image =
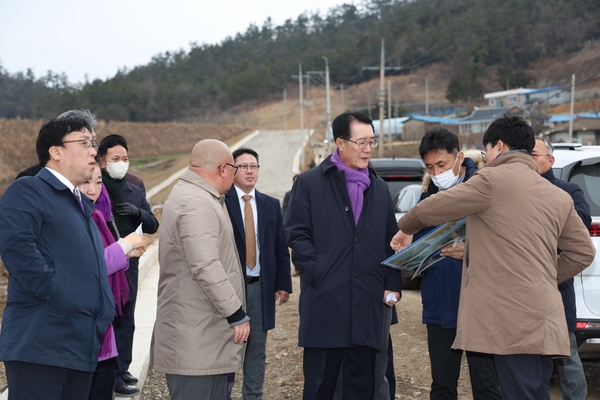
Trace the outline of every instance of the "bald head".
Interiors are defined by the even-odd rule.
[[[213,139],[206,139],[198,142],[194,147],[191,154],[190,166],[193,167],[209,170],[214,168],[215,169],[222,164],[226,162],[233,163],[233,158],[231,150],[221,141]]]
[[[220,194],[225,194],[230,188],[233,182],[233,177],[235,169],[226,165],[234,162],[231,150],[226,144],[218,140],[212,139],[205,139],[197,143],[192,150],[189,169],[206,179]]]

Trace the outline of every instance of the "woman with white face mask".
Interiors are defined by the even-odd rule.
[[[127,141],[121,135],[108,135],[99,144],[97,157],[102,170],[102,181],[106,188],[113,206],[112,210],[117,228],[121,237],[125,237],[136,230],[141,225],[143,233],[155,233],[158,228],[158,222],[151,210],[144,192],[140,187],[128,182],[128,176],[127,172],[129,164]],[[138,268],[139,260],[136,256],[129,259],[129,260],[129,267],[126,272],[127,281],[130,288],[130,293],[126,303],[123,307],[123,315],[115,318],[114,325],[119,355],[116,360],[114,390],[116,394],[124,396],[132,396],[139,393],[139,389],[127,386],[137,383],[137,379],[127,371],[132,360],[132,350],[134,327],[134,314],[138,283]]]

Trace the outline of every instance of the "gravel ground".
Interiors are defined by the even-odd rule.
[[[430,386],[430,370],[426,339],[426,328],[421,322],[421,300],[419,291],[403,291],[403,297],[397,306],[400,323],[393,326],[391,330],[394,347],[394,358],[397,383],[396,399],[429,399]],[[269,332],[267,344],[267,361],[264,400],[301,399],[303,383],[302,366],[302,349],[297,346],[299,279],[293,277],[294,291],[288,303],[277,308],[276,328]],[[150,369],[147,379],[142,391],[141,400],[170,399],[164,375]],[[588,399],[600,399],[600,358],[583,360],[589,387]],[[463,357],[461,376],[458,389],[459,399],[468,399],[472,398],[466,357]],[[240,388],[241,374],[237,373],[232,396],[234,400],[242,399]],[[551,396],[553,400],[563,399],[555,377]]]

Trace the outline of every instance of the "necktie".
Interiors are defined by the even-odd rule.
[[[256,242],[254,222],[254,218],[252,208],[250,201],[253,196],[245,195],[241,197],[245,201],[244,214],[245,233],[246,243],[246,264],[248,268],[253,269],[256,265]]]
[[[85,213],[85,209],[82,201],[79,189],[76,186],[73,191],[78,201],[82,211],[83,212]]]

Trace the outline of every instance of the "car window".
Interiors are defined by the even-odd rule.
[[[409,190],[405,190],[400,192],[397,204],[396,205],[395,212],[400,213],[406,213],[417,203],[417,199],[415,193]]]
[[[590,207],[591,215],[594,216],[600,216],[600,163],[577,167],[571,173],[570,182],[577,183],[584,192],[585,198]]]
[[[409,185],[420,183],[422,179],[422,177],[418,177],[416,178],[410,178],[401,180],[387,179],[384,178],[388,186],[390,193],[390,194],[395,193],[397,193],[402,189]]]

